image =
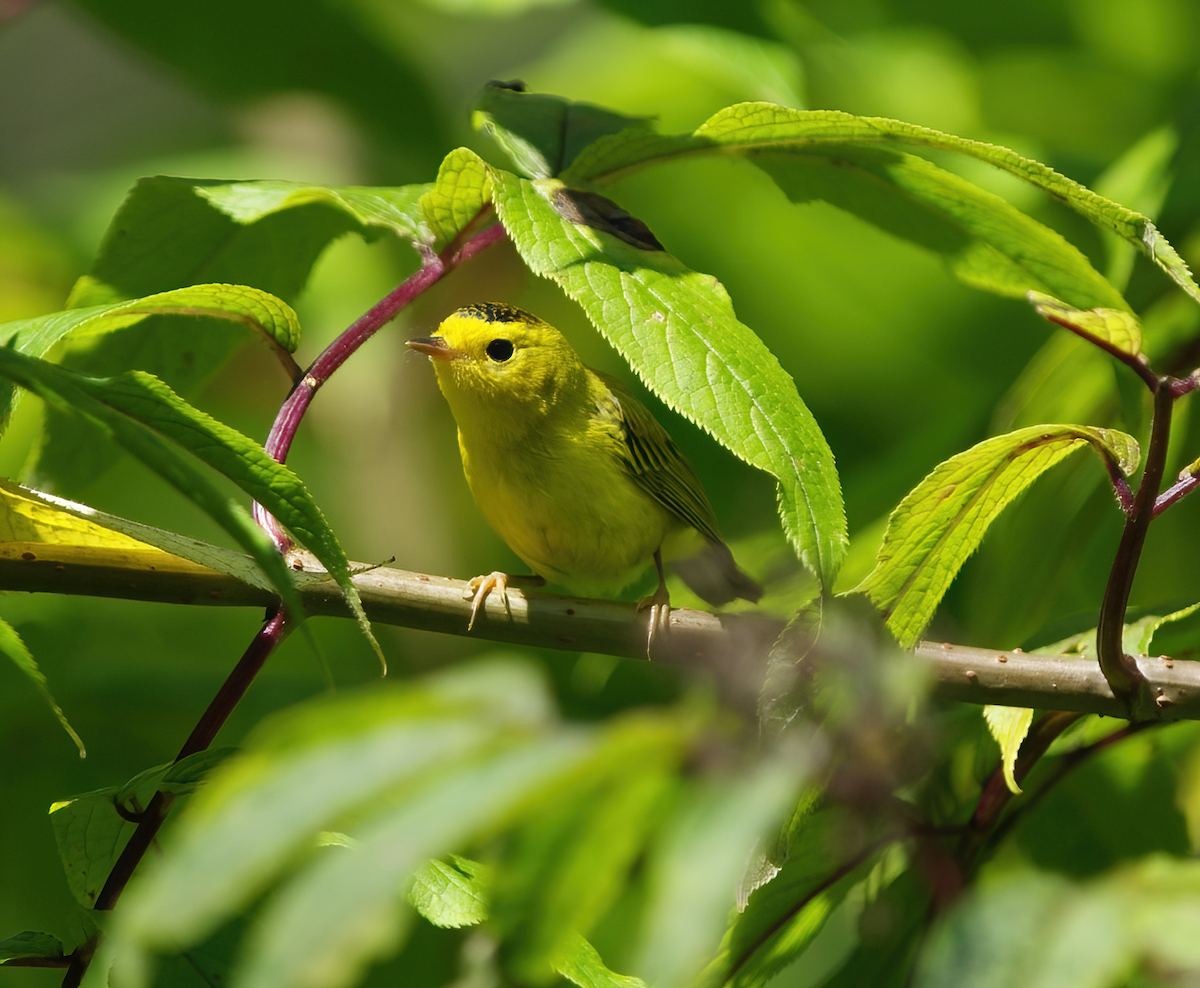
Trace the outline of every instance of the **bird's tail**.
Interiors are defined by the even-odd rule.
[[[739,597],[755,603],[762,597],[764,590],[758,583],[739,568],[728,546],[722,541],[706,540],[703,550],[697,555],[674,561],[673,568],[693,592],[713,606],[720,607]]]

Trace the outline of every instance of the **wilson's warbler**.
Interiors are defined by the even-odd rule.
[[[653,606],[650,636],[670,613],[660,554],[664,548],[675,570],[698,595],[717,607],[738,597],[757,602],[763,589],[740,569],[719,534],[716,519],[701,484],[663,426],[615,379],[586,367],[559,331],[530,313],[503,303],[483,303],[460,309],[444,320],[433,337],[409,340],[406,345],[431,357],[440,387],[457,422],[460,451],[468,484],[487,521],[536,575],[582,595],[601,596],[626,588],[654,562],[660,576],[657,591],[638,606]],[[490,590],[506,591],[506,574],[496,573],[471,581],[475,595],[471,624]]]

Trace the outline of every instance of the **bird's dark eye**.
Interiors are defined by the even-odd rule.
[[[513,344],[510,340],[502,338],[497,338],[488,343],[486,347],[486,352],[490,359],[498,363],[504,362],[511,358],[514,352],[514,348]]]

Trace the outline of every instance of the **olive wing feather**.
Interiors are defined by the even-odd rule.
[[[624,445],[622,454],[633,480],[656,500],[687,524],[695,528],[709,541],[721,542],[715,514],[700,483],[682,453],[666,431],[642,404],[625,390],[621,383],[607,375],[596,372],[610,392],[618,407],[618,414]]]

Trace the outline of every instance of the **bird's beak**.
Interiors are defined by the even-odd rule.
[[[405,345],[436,360],[449,360],[461,356],[461,352],[449,346],[442,337],[415,338],[405,341]]]

